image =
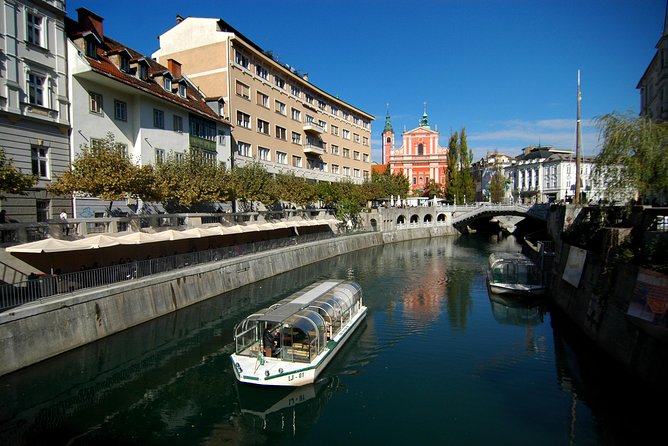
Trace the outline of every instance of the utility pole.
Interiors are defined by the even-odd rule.
[[[581,160],[580,162],[581,154],[581,115],[580,117],[581,107],[580,105],[581,101],[580,76],[580,70],[578,70],[577,93],[577,120],[576,143],[576,171],[575,182],[576,180],[575,191],[574,204],[580,204],[581,192]]]

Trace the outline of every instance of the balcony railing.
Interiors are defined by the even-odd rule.
[[[324,127],[313,121],[310,121],[303,124],[303,130],[306,132],[311,132],[319,134],[321,134],[325,132]]]
[[[309,143],[308,143],[306,144],[305,144],[303,149],[304,153],[308,153],[321,155],[325,153],[325,151],[324,147],[317,145]]]

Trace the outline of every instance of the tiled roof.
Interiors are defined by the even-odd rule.
[[[170,92],[164,89],[163,85],[155,81],[153,76],[160,75],[170,71],[166,67],[109,37],[97,35],[95,32],[83,29],[78,22],[66,17],[66,30],[68,38],[75,41],[90,33],[94,34],[100,43],[97,48],[97,59],[85,56],[92,70],[100,74],[172,103],[193,113],[221,123],[228,123],[207,105],[205,97],[201,93],[192,83],[185,81],[187,98],[181,97],[178,93]],[[148,75],[146,80],[141,79],[133,74],[122,71],[111,59],[111,55],[115,55],[127,51],[131,62],[144,60],[148,67]],[[173,80],[181,82],[184,78],[177,78],[171,72]]]

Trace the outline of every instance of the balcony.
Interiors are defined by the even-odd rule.
[[[303,126],[303,130],[306,132],[311,132],[317,134],[321,134],[325,132],[324,128],[320,125],[315,122],[311,121],[312,122],[305,122]]]
[[[323,155],[325,152],[325,148],[322,146],[309,143],[308,143],[304,145],[304,153],[306,154],[310,154]]]

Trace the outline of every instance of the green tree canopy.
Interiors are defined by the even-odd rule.
[[[378,189],[374,192],[378,195],[370,198],[378,198],[394,196],[407,196],[410,189],[410,181],[401,173],[392,173],[388,164],[383,173],[372,172],[371,182],[377,185]]]
[[[272,194],[276,200],[281,200],[291,202],[303,207],[307,206],[315,201],[317,197],[315,184],[306,180],[305,178],[297,177],[294,172],[277,174],[274,179],[274,187]]]
[[[0,199],[4,199],[4,193],[18,194],[25,195],[25,191],[35,185],[38,181],[38,177],[34,175],[28,175],[24,174],[12,164],[12,160],[7,158],[4,149],[0,147]]]
[[[274,185],[272,176],[257,160],[250,163],[232,170],[232,187],[235,198],[242,202],[244,209],[253,210],[253,202],[259,202],[267,204],[275,202],[275,195],[272,189]]]
[[[153,201],[159,198],[153,183],[154,178],[152,166],[139,166],[124,153],[115,141],[113,134],[109,133],[101,142],[94,147],[82,146],[80,152],[72,164],[71,170],[65,172],[46,187],[47,191],[57,195],[67,195],[78,194],[84,196],[98,197],[103,200],[109,200],[111,205],[114,200],[123,200],[131,198]]]
[[[505,187],[506,179],[500,166],[501,165],[496,164],[491,178],[490,185],[490,189],[491,201],[494,203],[501,203],[504,201],[505,193]]]
[[[656,200],[663,205],[668,197],[668,122],[656,123],[644,117],[636,117],[630,114],[611,113],[597,118],[597,125],[601,131],[602,148],[595,159],[594,176],[603,186],[609,195],[609,200],[627,196],[630,188],[637,190],[640,201],[648,203]]]
[[[457,132],[454,132],[450,137],[448,146],[447,169],[446,198],[454,202],[458,202],[458,198],[463,196],[461,189],[461,182],[459,176],[459,146],[458,141],[459,137]]]
[[[207,158],[199,151],[193,151],[178,155],[170,152],[165,160],[155,166],[155,187],[160,198],[167,202],[188,208],[229,200],[231,193],[230,175],[223,163],[216,163]]]

